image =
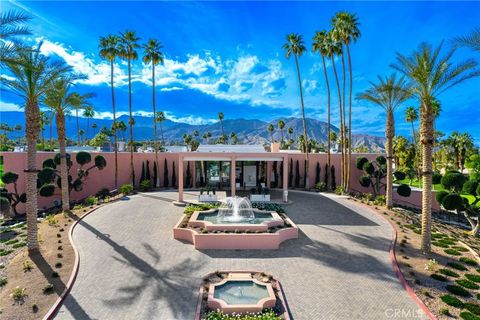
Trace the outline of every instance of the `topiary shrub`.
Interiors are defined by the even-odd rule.
[[[11,216],[11,211],[13,211],[14,216],[18,214],[16,207],[20,203],[25,203],[27,199],[26,197],[26,193],[18,193],[17,188],[18,174],[14,172],[5,172],[1,178],[1,180],[5,185],[12,184],[11,192],[4,188],[0,188],[0,211],[3,215],[7,216]]]
[[[445,189],[452,191],[456,191],[459,192],[462,188],[462,187],[465,182],[465,176],[462,174],[458,172],[452,171],[448,171],[441,179],[441,183]]]
[[[411,194],[411,188],[406,184],[400,184],[397,188],[397,192],[400,196],[405,197],[409,197]]]
[[[360,185],[364,187],[369,187],[371,184],[371,178],[368,176],[366,175],[364,175],[360,177],[359,180]]]
[[[450,193],[446,195],[445,195],[442,202],[442,205],[445,209],[450,210],[460,210],[463,206],[464,202],[462,197],[458,194],[454,193]]]
[[[356,165],[357,169],[362,170],[363,170],[364,166],[368,161],[369,160],[365,157],[358,157],[356,160]]]
[[[432,184],[436,185],[441,183],[441,180],[443,176],[439,173],[436,172],[432,174]]]
[[[110,196],[110,192],[108,188],[103,188],[101,189],[96,193],[96,197],[99,199],[104,199]]]
[[[91,162],[91,155],[87,152],[81,151],[76,154],[75,160],[79,167],[76,172],[77,176],[74,178],[70,172],[72,165],[71,156],[66,153],[68,177],[68,192],[76,191],[80,191],[83,189],[83,185],[91,171],[96,168],[101,171],[106,165],[106,161],[104,157],[100,155],[95,156],[95,165],[89,167],[85,167]],[[38,176],[37,185],[39,189],[39,194],[44,197],[48,197],[54,194],[51,190],[51,185],[55,186],[55,183],[61,189],[61,179],[60,172],[58,167],[60,163],[61,156],[60,154],[56,154],[53,159],[48,159],[44,161],[42,165],[43,169],[39,172]],[[46,185],[50,185],[45,188],[42,187]]]
[[[437,191],[435,195],[437,202],[441,205],[443,201],[443,199],[450,193],[444,190],[440,190],[442,191]]]
[[[464,304],[463,303],[463,302],[454,296],[447,294],[448,295],[443,295],[441,298],[442,301],[448,305],[456,308],[463,309]]]
[[[43,197],[49,197],[53,195],[55,191],[55,185],[50,183],[51,184],[45,184],[40,187],[39,191],[39,195]]]

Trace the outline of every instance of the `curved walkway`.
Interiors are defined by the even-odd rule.
[[[173,239],[171,229],[182,215],[182,209],[171,204],[176,195],[167,191],[137,195],[101,208],[81,221],[73,233],[80,255],[80,270],[73,288],[55,319],[162,319],[193,319],[201,277],[209,272],[220,270],[246,269],[264,271],[272,274],[281,281],[294,319],[417,319],[425,317],[416,304],[401,286],[393,271],[389,256],[389,248],[392,231],[388,223],[371,211],[341,197],[291,192],[290,197],[294,204],[286,206],[287,213],[300,228],[299,239],[284,243],[279,250],[251,251],[209,250],[197,251],[192,246]]]

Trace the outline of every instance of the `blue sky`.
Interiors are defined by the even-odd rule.
[[[309,49],[314,31],[330,28],[330,19],[337,11],[344,10],[356,13],[360,19],[362,36],[351,48],[354,80],[354,95],[366,89],[370,80],[375,80],[377,75],[387,75],[393,71],[388,67],[395,59],[396,52],[410,54],[423,40],[435,44],[469,32],[480,25],[480,3],[468,2],[189,2],[118,2],[108,1],[86,2],[37,1],[33,2],[2,1],[2,10],[13,8],[28,10],[35,18],[32,24],[33,35],[26,40],[33,42],[43,40],[43,50],[45,54],[62,58],[77,71],[88,74],[90,79],[77,85],[78,91],[97,93],[93,101],[98,117],[110,117],[111,112],[108,63],[101,60],[98,54],[98,38],[102,36],[130,29],[136,31],[142,42],[154,37],[163,43],[166,65],[157,67],[157,108],[164,111],[171,120],[192,123],[206,123],[215,121],[218,112],[222,111],[226,118],[250,118],[266,120],[301,115],[294,61],[286,59],[281,47],[288,32],[302,33]],[[454,130],[469,131],[479,143],[480,139],[480,122],[478,90],[480,79],[474,79],[440,95],[443,111],[437,125],[438,129],[447,133]],[[326,121],[326,93],[320,57],[307,52],[300,60],[307,116]],[[380,108],[361,101],[354,101],[353,116],[353,132],[383,135],[385,115]],[[147,115],[151,114],[151,67],[138,61],[133,65],[133,107],[136,112]],[[128,90],[125,61],[117,60],[116,65],[117,110],[121,113],[128,112]],[[15,110],[19,101],[7,93],[2,93],[1,110]],[[404,122],[403,107],[396,113],[397,133],[408,135],[410,126]],[[336,91],[332,91],[333,124],[338,125]],[[462,48],[454,55],[457,60],[474,57],[474,53]],[[418,104],[413,100],[405,106]],[[331,65],[329,71],[333,77]]]

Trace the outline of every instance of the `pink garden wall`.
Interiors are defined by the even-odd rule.
[[[70,199],[79,200],[95,193],[103,188],[114,189],[114,153],[106,152],[96,153],[92,151],[92,159],[99,154],[105,157],[107,165],[103,170],[93,169],[84,184],[83,190],[79,192],[72,191]],[[12,152],[3,152],[2,155],[4,159],[4,172],[11,171],[15,172],[20,175],[17,185],[19,192],[25,191],[25,175],[23,172],[26,166],[26,153]],[[118,186],[131,182],[130,171],[130,154],[126,152],[120,152],[118,155]],[[164,161],[167,159],[170,184],[171,184],[172,168],[173,162],[175,162],[177,180],[178,178],[178,153],[158,153],[159,162],[158,167],[160,186],[163,186]],[[370,159],[374,159],[377,155],[373,154],[353,154],[351,161],[351,189],[355,191],[364,192],[372,192],[369,188],[362,187],[357,181],[363,173],[355,168],[355,161],[357,157],[364,156]],[[327,154],[309,154],[309,177],[310,185],[313,186],[315,182],[316,170],[316,165],[319,161],[321,169],[321,180],[323,182],[325,166],[327,159]],[[137,184],[140,178],[142,165],[144,161],[149,160],[151,172],[153,172],[153,163],[155,159],[155,153],[134,153],[134,160],[135,172]],[[421,206],[421,192],[413,190],[411,198],[394,197],[395,201],[401,204],[417,207]],[[297,153],[288,153],[288,160],[290,166],[290,159],[293,159],[293,172],[295,176],[296,161],[299,160],[300,174],[303,182],[305,154]],[[331,164],[335,166],[336,175],[336,184],[340,185],[341,169],[341,154],[331,154]],[[59,189],[54,196],[46,198],[39,197],[39,208],[45,208],[50,207],[55,199],[60,199]],[[51,158],[56,154],[51,152],[37,152],[37,158],[38,168],[41,168],[42,162],[47,159]],[[192,177],[192,181],[195,181],[194,161],[190,163]],[[74,173],[78,168],[74,160],[74,164],[70,172]],[[19,205],[17,209],[21,212],[25,209]],[[187,165],[185,162],[184,167],[184,178]],[[285,153],[271,154],[285,156]],[[438,209],[438,205],[434,203],[435,209]],[[72,160],[76,154],[72,153]]]

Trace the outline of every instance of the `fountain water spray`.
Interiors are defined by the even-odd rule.
[[[226,222],[245,222],[253,220],[255,217],[251,204],[248,198],[234,196],[236,197],[227,197],[221,204],[219,208],[218,215],[219,219]]]

